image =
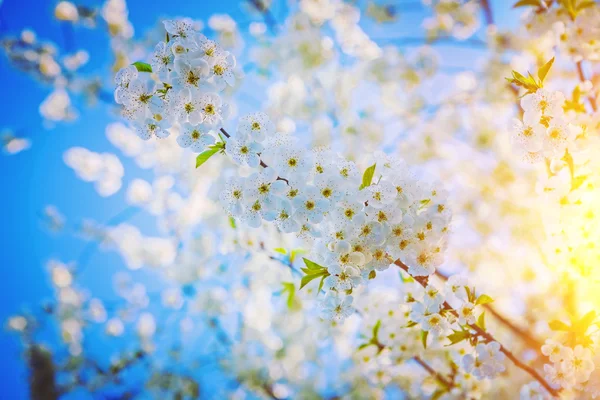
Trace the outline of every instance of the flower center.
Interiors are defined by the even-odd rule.
[[[309,200],[310,201],[306,201],[305,206],[308,211],[309,209],[309,211],[314,209],[315,208],[315,204],[314,202]]]
[[[207,104],[204,109],[205,113],[207,114],[214,115],[215,113],[215,109],[214,105],[210,104]]]
[[[214,74],[219,76],[223,75],[225,69],[221,65],[217,64],[213,67]]]
[[[188,74],[187,79],[187,83],[191,85],[197,86],[198,82],[200,79],[193,71],[189,71]]]

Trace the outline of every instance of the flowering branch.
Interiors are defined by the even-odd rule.
[[[536,370],[525,364],[521,361],[510,351],[502,345],[500,345],[500,351],[516,365],[519,368],[526,372],[541,384],[551,395],[556,397],[558,393]],[[488,342],[499,342],[490,334],[475,324],[468,324],[468,327],[472,329],[480,336]],[[420,277],[411,275],[421,286],[426,287],[428,283],[428,276],[422,276]],[[442,306],[456,317],[458,317],[458,312],[445,301]],[[400,260],[397,260],[393,263],[398,266],[408,274],[409,267]]]
[[[496,310],[490,303],[487,303],[482,306],[493,315],[497,319],[511,330],[525,342],[533,349],[537,350],[538,352],[542,345],[542,343],[535,338],[528,334],[526,330],[510,321]],[[436,270],[435,275],[444,281],[448,281],[448,277],[440,271]]]

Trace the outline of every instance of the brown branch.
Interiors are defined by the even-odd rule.
[[[450,381],[445,378],[439,373],[436,371],[422,359],[418,356],[413,357],[413,359],[431,375],[442,384],[445,388],[449,390],[453,388],[454,386],[453,382]]]
[[[469,324],[468,327],[472,329],[480,336],[486,340],[486,342],[498,342],[500,345],[500,350],[508,359],[512,361],[514,365],[526,372],[537,381],[553,396],[558,397],[558,391],[552,388],[552,387],[536,370],[520,361],[512,352],[505,347],[489,333],[474,324]],[[428,282],[428,277],[415,277],[409,274],[409,275],[418,282],[421,286],[426,287]],[[456,317],[458,317],[458,313],[451,305],[444,301],[443,305],[444,309],[448,311]],[[400,260],[397,260],[393,263],[398,266],[403,270],[408,273],[408,266]]]
[[[489,0],[481,0],[481,5],[483,9],[484,15],[486,20],[486,24],[489,26],[494,24],[494,20],[492,11],[491,6],[489,2]]]
[[[582,61],[578,61],[576,64],[579,79],[582,83],[586,81],[587,80],[584,73],[582,63]],[[587,98],[594,112],[598,111],[597,110],[596,97],[592,94],[590,94]]]

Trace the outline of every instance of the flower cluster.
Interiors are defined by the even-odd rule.
[[[569,347],[558,341],[551,340],[547,340],[541,349],[542,353],[546,356],[552,364],[544,364],[544,371],[547,378],[553,384],[557,385],[564,389],[569,390],[579,387],[590,379],[591,375],[595,368],[591,350],[579,344],[573,347]],[[594,398],[600,394],[600,389],[593,394]]]
[[[409,274],[416,276],[427,276],[435,272],[435,268],[442,263],[451,216],[445,193],[439,185],[417,178],[417,174],[399,159],[380,153],[375,156],[377,162],[362,174],[355,163],[337,155],[329,149],[319,148],[309,151],[305,150],[293,136],[277,133],[267,116],[257,112],[242,119],[235,135],[227,139],[224,150],[235,164],[258,169],[248,177],[230,177],[221,198],[230,215],[252,227],[259,227],[263,221],[273,222],[282,232],[289,233],[293,232],[312,243],[312,252],[308,258],[313,262],[307,273],[310,277],[316,274],[329,292],[324,304],[325,316],[340,320],[350,314],[352,297],[342,298],[400,258],[409,265]]]
[[[214,134],[212,129],[219,126],[229,116],[230,110],[219,93],[227,87],[235,84],[237,74],[235,57],[195,30],[194,24],[189,20],[170,20],[164,22],[167,33],[167,40],[156,44],[150,64],[136,63],[120,70],[115,77],[116,84],[115,101],[123,106],[123,115],[132,122],[140,138],[147,140],[153,137],[164,138],[170,135],[170,128],[175,127],[179,132],[178,142],[181,147],[190,148],[196,152],[202,152],[205,147],[214,143]]]
[[[522,120],[516,120],[514,124],[514,141],[519,144],[526,158],[533,161],[541,160],[545,158],[552,159],[559,159],[563,157],[565,151],[575,138],[575,131],[569,122],[563,110],[565,99],[561,91],[549,91],[545,89],[538,89],[537,91],[522,98],[521,105],[524,111]]]

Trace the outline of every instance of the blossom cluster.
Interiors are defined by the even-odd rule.
[[[227,86],[232,86],[236,83],[235,57],[195,30],[194,24],[189,20],[164,21],[168,37],[166,41],[161,42],[156,45],[150,65],[141,63],[123,68],[115,76],[117,87],[115,94],[115,101],[123,106],[122,113],[136,128],[136,132],[145,141],[153,137],[164,138],[170,135],[169,128],[176,127],[179,132],[178,142],[181,147],[188,147],[197,152],[202,152],[204,148],[214,142],[213,128],[220,126],[230,113],[229,105],[224,102],[220,94]]]
[[[538,89],[537,91],[522,98],[521,105],[524,111],[522,120],[516,120],[514,126],[514,141],[519,144],[526,158],[532,161],[537,161],[545,158],[552,159],[559,159],[563,157],[565,151],[575,138],[575,129],[569,122],[563,110],[565,99],[561,91],[549,91],[545,89]]]
[[[400,258],[408,264],[410,274],[416,276],[429,276],[442,262],[451,215],[444,190],[438,184],[419,178],[415,172],[398,158],[380,153],[375,155],[376,163],[361,174],[357,165],[326,148],[317,148],[311,151],[305,150],[294,136],[275,132],[274,126],[264,113],[255,113],[242,118],[235,134],[226,140],[225,151],[237,165],[258,169],[248,177],[230,177],[222,196],[224,206],[231,216],[252,227],[259,227],[263,221],[273,222],[284,233],[294,233],[312,243],[312,252],[307,258],[317,265],[317,270],[328,293],[324,303],[324,313],[328,318],[341,319],[351,314],[352,291]]]
[[[542,353],[547,356],[551,364],[544,364],[544,371],[547,378],[551,383],[567,390],[571,390],[577,388],[589,393],[594,398],[600,395],[600,381],[597,376],[590,380],[592,372],[595,370],[595,366],[591,349],[578,344],[572,347],[566,345],[558,341],[548,339],[541,349]]]

